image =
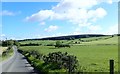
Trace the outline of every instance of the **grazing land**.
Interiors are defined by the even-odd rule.
[[[30,51],[35,50],[46,55],[51,52],[55,52],[59,51],[63,52],[67,52],[72,55],[75,55],[77,58],[79,62],[79,68],[80,68],[85,72],[109,72],[109,60],[112,59],[115,61],[115,71],[118,71],[118,36],[113,36],[115,37],[109,36],[100,36],[102,37],[97,37],[83,38],[71,40],[60,40],[64,44],[68,43],[72,46],[69,48],[67,47],[63,48],[65,47],[59,48],[55,48],[55,46],[47,46],[47,44],[55,44],[56,40],[37,40],[25,41],[21,41],[20,44],[34,43],[38,43],[42,45],[38,46],[23,46],[19,47],[19,49],[26,50],[26,51]]]

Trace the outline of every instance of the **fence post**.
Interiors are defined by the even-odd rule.
[[[110,60],[110,74],[114,74],[114,60]]]

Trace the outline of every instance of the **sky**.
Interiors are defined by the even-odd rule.
[[[49,37],[60,36],[69,35],[88,34],[108,34],[106,35],[117,34],[118,32],[118,3],[113,1],[114,0],[107,0],[103,1],[99,0],[75,0],[77,1],[71,0],[60,0],[62,1],[54,2],[2,2],[2,10],[0,11],[0,15],[2,18],[2,22],[0,25],[0,29],[2,30],[0,38],[4,39],[8,38],[9,39],[20,39],[39,38]]]

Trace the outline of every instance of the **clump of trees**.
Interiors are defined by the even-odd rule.
[[[63,47],[69,47],[70,49],[70,45],[68,44],[63,44],[62,42],[58,41],[56,41],[55,49],[57,46],[58,48]]]
[[[49,55],[44,55],[40,53],[38,53],[38,52],[34,50],[30,51],[24,51],[19,49],[18,51],[22,53],[24,56],[25,54],[25,56],[29,62],[35,69],[40,70],[40,72],[48,72],[52,70],[52,71],[56,70],[54,71],[59,70],[57,71],[62,70],[64,70],[64,72],[71,72],[69,73],[73,72],[76,72],[78,69],[78,61],[76,57],[77,56],[71,55],[69,55],[66,51],[65,53],[59,52],[54,52],[47,54]]]
[[[13,45],[20,46],[20,43],[18,41],[14,40],[4,40],[6,41],[2,41],[2,46],[5,47],[12,46]]]

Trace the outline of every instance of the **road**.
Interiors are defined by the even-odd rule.
[[[0,64],[0,66],[2,66],[2,71],[3,73],[6,72],[10,73],[11,72],[20,72],[18,73],[22,72],[20,73],[24,74],[22,73],[26,74],[24,73],[31,74],[33,73],[36,74],[34,71],[33,67],[31,67],[31,66],[27,61],[24,56],[17,51],[17,47],[15,46],[13,46],[14,54],[13,56],[6,60],[1,63],[3,64]],[[0,68],[1,68],[1,67],[0,67]]]

